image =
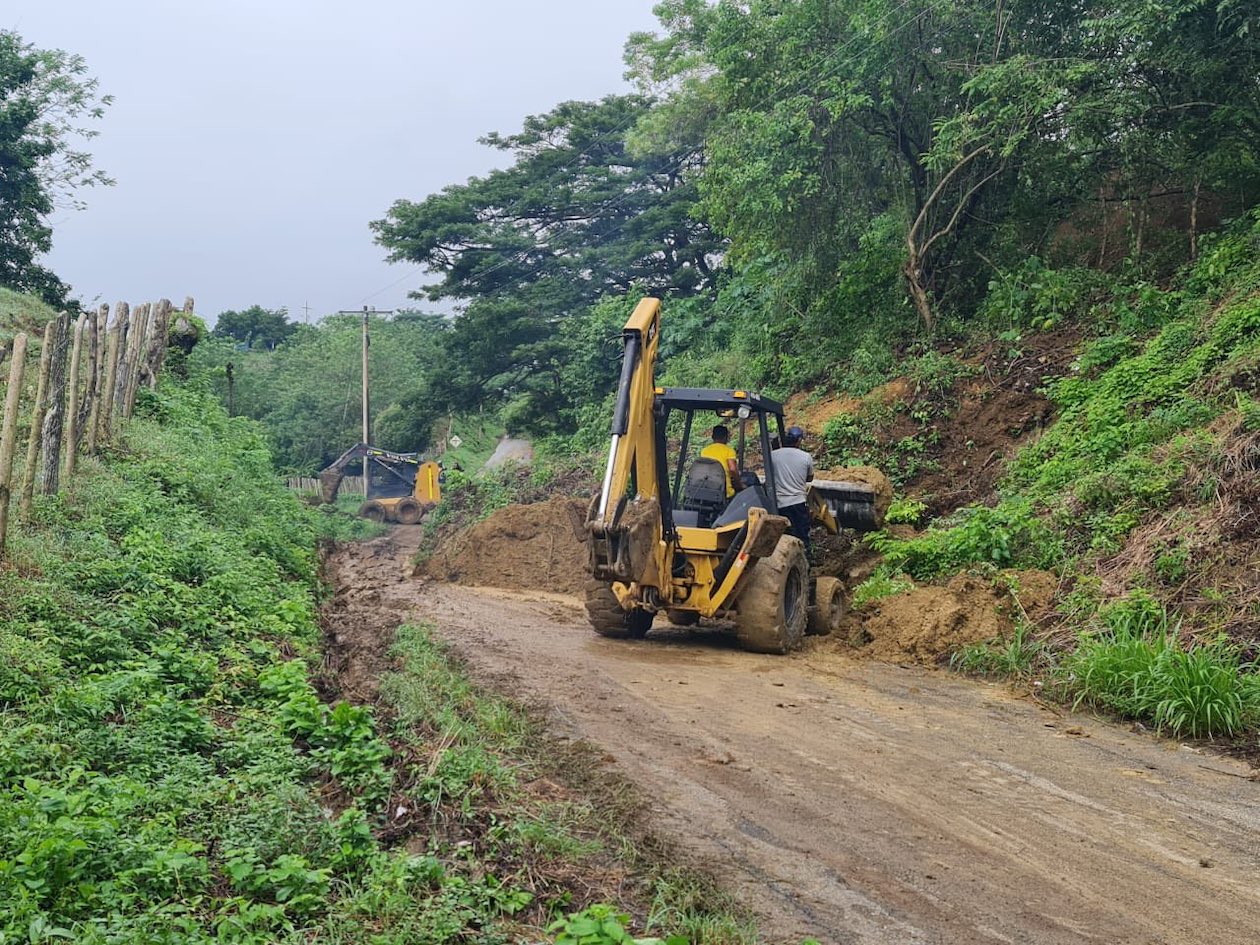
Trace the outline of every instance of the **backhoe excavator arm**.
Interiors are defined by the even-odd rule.
[[[396,465],[418,466],[417,454],[403,454],[381,449],[361,442],[349,448],[320,473],[321,499],[326,505],[335,502],[338,491],[345,475],[345,469],[353,462],[369,457],[375,457]]]
[[[647,297],[638,303],[623,331],[624,354],[612,425],[608,460],[601,488],[587,521],[591,536],[592,572],[598,577],[629,583],[647,579],[659,587],[663,551],[661,510],[659,500],[659,459],[653,412],[655,389],[654,375],[660,336],[660,301]]]
[[[344,478],[346,466],[366,455],[367,443],[358,443],[347,450],[332,463],[320,472],[321,499],[324,504],[331,504],[335,502],[339,488]]]

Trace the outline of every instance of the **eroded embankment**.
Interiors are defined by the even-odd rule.
[[[1011,633],[1017,617],[1042,612],[1057,587],[1057,579],[1045,572],[1028,571],[1001,575],[992,580],[962,574],[941,585],[928,585],[890,596],[851,614],[843,633],[811,642],[811,647],[893,662],[940,663],[964,645],[1003,637]],[[417,576],[460,585],[578,596],[587,577],[587,552],[572,523],[586,513],[585,499],[558,497],[544,502],[503,507],[469,528],[441,536],[432,555],[414,570]],[[871,573],[879,556],[849,535],[821,544],[819,572],[842,577],[853,587]],[[886,478],[873,469],[851,468],[830,471],[819,476],[872,483],[885,510],[892,494]],[[370,561],[356,566],[376,568]],[[360,596],[359,605],[373,602]]]

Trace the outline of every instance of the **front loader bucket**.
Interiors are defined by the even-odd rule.
[[[882,528],[886,507],[877,488],[864,482],[815,479],[809,483],[813,500],[824,504],[837,525],[863,532],[875,531]]]

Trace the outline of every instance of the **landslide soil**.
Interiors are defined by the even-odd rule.
[[[999,686],[975,683],[931,669],[854,660],[831,638],[787,658],[738,652],[718,633],[689,633],[660,623],[643,642],[610,641],[591,634],[576,600],[562,595],[457,586],[410,575],[419,526],[334,553],[330,568],[346,618],[334,652],[357,688],[368,686],[383,627],[418,619],[432,622],[482,681],[542,710],[558,734],[602,745],[607,760],[649,796],[652,826],[710,865],[744,902],[761,914],[767,939],[792,943],[810,935],[825,943],[1079,943],[1191,945],[1255,940],[1254,918],[1260,911],[1260,809],[1252,769],[1240,762],[1022,699]]]

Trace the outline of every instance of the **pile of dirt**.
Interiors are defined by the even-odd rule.
[[[588,500],[569,497],[556,497],[543,502],[503,507],[473,526],[440,539],[432,555],[416,569],[415,574],[466,585],[535,590],[566,594],[580,594],[586,575],[587,552],[574,530],[574,513],[580,522],[585,515]]]
[[[1011,631],[1014,619],[1021,611],[1034,621],[1048,607],[1058,585],[1055,575],[1039,571],[1010,572],[996,583],[967,574],[957,575],[944,586],[924,586],[880,600],[865,617],[857,642],[859,655],[890,662],[938,663],[966,645],[1005,636]],[[1008,589],[1011,584],[1019,588],[1015,595]]]

